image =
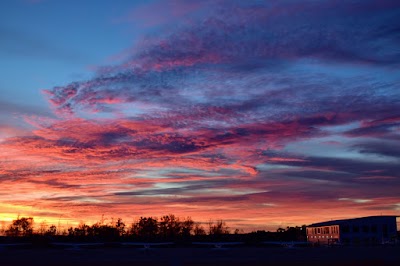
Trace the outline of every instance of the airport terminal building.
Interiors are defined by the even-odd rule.
[[[356,245],[371,245],[392,242],[396,240],[397,234],[397,225],[396,220],[397,216],[371,216],[365,217],[351,219],[337,220],[330,221],[312,224],[306,228],[307,237],[307,241],[316,244],[333,244],[338,243]]]

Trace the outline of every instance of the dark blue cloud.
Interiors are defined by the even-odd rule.
[[[320,108],[327,101],[334,101],[337,80],[325,70],[320,77],[316,78],[317,73],[309,74],[294,73],[289,69],[301,59],[314,60],[323,64],[339,64],[346,63],[370,66],[388,66],[399,63],[400,55],[396,48],[398,43],[396,31],[400,26],[396,17],[400,14],[399,7],[393,2],[383,4],[378,1],[355,1],[351,3],[326,1],[297,3],[285,2],[270,4],[233,4],[217,6],[217,11],[198,23],[178,29],[170,34],[139,49],[127,62],[93,78],[92,80],[55,88],[49,92],[52,102],[60,108],[75,109],[102,105],[105,99],[116,98],[124,102],[139,103],[155,103],[173,110],[184,104],[197,105],[201,103],[203,98],[210,105],[218,105],[227,106],[236,104],[238,109],[245,108],[246,103],[257,105],[261,95],[266,105],[288,106],[289,100],[270,93],[271,87],[278,84],[280,90],[291,88],[283,97],[289,97],[288,92],[294,93],[295,103],[308,96],[297,91],[308,91],[325,90],[314,104]],[[338,91],[343,98],[352,99],[363,95],[353,95],[354,84],[352,88],[342,88]],[[373,80],[365,82],[368,90],[377,88],[377,75],[372,75]],[[228,83],[232,69],[236,69],[234,81]],[[353,75],[343,81],[351,84],[357,76]],[[66,96],[66,91],[70,91],[72,85],[77,93]],[[244,86],[249,92],[248,99],[242,96]],[[281,74],[274,76],[276,66]],[[374,5],[378,6],[375,12],[370,11]],[[196,92],[190,96],[189,91]],[[311,104],[306,102],[304,108]]]
[[[353,146],[356,149],[360,151],[358,152],[369,154],[374,154],[383,156],[387,156],[394,157],[400,159],[400,145],[398,141],[394,141],[377,140],[358,144]]]

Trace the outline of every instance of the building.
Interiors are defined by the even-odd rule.
[[[350,219],[336,220],[312,224],[306,228],[307,237],[307,241],[316,244],[332,244],[336,243],[358,245],[372,245],[396,241],[397,233],[397,227],[396,220],[397,216],[368,216],[370,217],[365,217]]]

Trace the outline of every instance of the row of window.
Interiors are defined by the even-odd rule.
[[[373,232],[371,233],[376,233],[378,229],[378,226],[376,225],[361,225],[363,226],[355,225],[351,226],[347,225],[343,225],[342,228],[342,232],[345,233],[354,232],[352,233],[357,233],[361,232],[366,233]],[[387,225],[383,225],[382,228],[382,229],[385,233],[387,230]]]
[[[378,230],[378,225],[374,224],[375,225],[341,225],[341,229],[343,233],[351,233],[349,232],[356,233],[362,232],[365,233],[376,233]],[[339,227],[337,226],[326,226],[324,227],[307,228],[307,233],[311,235],[312,234],[338,234],[339,232]],[[382,231],[384,234],[388,232],[388,225],[384,224],[382,226]]]
[[[339,233],[339,229],[338,226],[329,226],[325,227],[321,227],[311,228],[306,229],[308,230],[308,234],[337,234]]]

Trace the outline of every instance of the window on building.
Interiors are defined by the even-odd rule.
[[[317,228],[317,233],[320,234],[321,232],[321,228]]]
[[[384,232],[385,234],[388,230],[388,228],[387,224],[383,224],[382,227],[383,234]]]
[[[352,230],[354,233],[358,233],[359,231],[359,226],[355,225],[354,224]]]
[[[375,224],[371,226],[371,232],[376,233],[377,231],[377,225]]]
[[[364,233],[368,233],[369,231],[369,226],[367,225],[363,225],[362,228],[362,230]]]
[[[382,227],[383,236],[386,237],[388,237],[388,225],[387,224],[383,224]]]
[[[350,227],[348,225],[344,225],[342,231],[344,233],[348,233],[350,231]]]

